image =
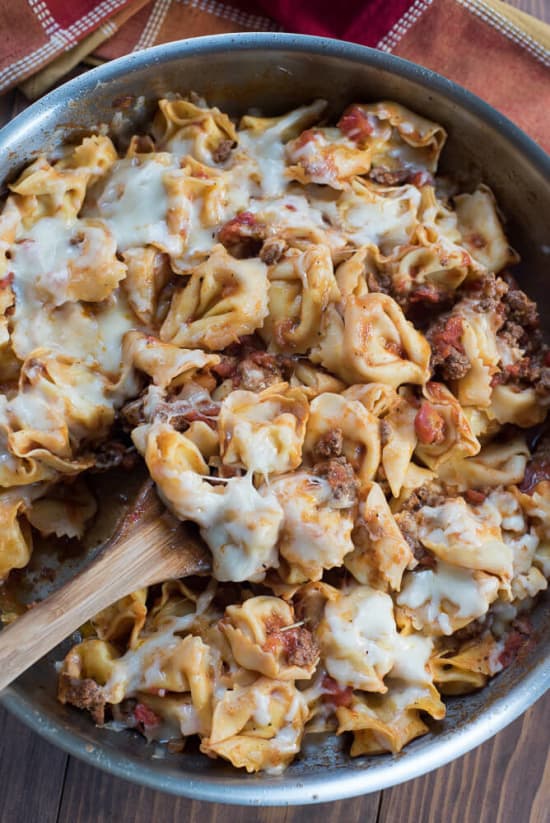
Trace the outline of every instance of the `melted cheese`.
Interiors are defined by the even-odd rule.
[[[323,478],[314,476],[303,471],[283,476],[272,481],[270,487],[282,507],[284,514],[279,543],[279,552],[295,571],[298,577],[316,580],[321,578],[323,570],[340,565],[345,555],[353,550],[351,535],[353,520],[351,512],[332,508],[330,502],[332,494],[329,483]]]
[[[475,511],[466,504],[462,497],[449,500],[437,507],[424,506],[420,512],[419,537],[422,543],[444,561],[467,568],[478,569],[500,575],[504,579],[511,579],[513,556],[510,547],[504,542],[494,507],[486,507]]]
[[[115,237],[119,251],[138,246],[159,245],[171,254],[178,254],[182,247],[182,238],[170,234],[166,223],[166,219],[169,203],[164,181],[165,174],[171,169],[177,169],[177,163],[172,159],[168,164],[154,159],[147,159],[136,165],[135,159],[130,158],[116,162],[105,180],[104,186],[95,206],[87,208],[84,213],[93,216],[102,216]]]
[[[420,191],[412,186],[404,186],[389,196],[366,198],[345,193],[341,197],[342,226],[351,240],[357,245],[374,244],[380,246],[383,250],[409,242],[416,220],[416,212],[420,202]]]
[[[452,634],[454,630],[444,605],[450,604],[456,617],[471,621],[486,613],[490,603],[496,596],[499,586],[499,580],[493,577],[477,578],[476,573],[468,569],[463,569],[439,562],[435,571],[429,570],[409,573],[405,574],[402,590],[397,598],[397,603],[413,610],[415,614],[414,623],[417,628],[438,627],[444,635]]]
[[[393,647],[396,641],[397,633],[393,613],[393,604],[390,596],[362,585],[349,595],[328,603],[325,609],[325,620],[332,639],[331,648],[325,658],[326,666],[329,674],[342,684],[369,691],[386,691],[380,685],[380,681],[392,668],[394,661]],[[365,657],[365,667],[359,667],[357,657]]]

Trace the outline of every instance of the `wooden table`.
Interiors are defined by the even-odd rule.
[[[191,801],[141,787],[111,776],[85,764],[47,743],[0,707],[0,823],[177,823],[221,823],[229,817],[233,823],[308,823],[321,820],[325,823],[409,823],[470,823],[550,823],[550,760],[548,743],[550,692],[513,724],[473,752],[430,774],[389,790],[345,801],[294,808],[247,808]],[[550,23],[550,0],[512,0],[513,5]],[[0,126],[27,104],[22,97],[15,92],[0,98]]]

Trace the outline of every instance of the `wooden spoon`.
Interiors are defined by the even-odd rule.
[[[146,481],[131,512],[124,517],[117,532],[91,564],[58,590],[24,614],[0,632],[0,690],[6,687],[33,664],[97,613],[114,602],[139,588],[173,578],[178,578],[210,571],[210,554],[198,540],[186,532],[185,526],[167,512],[155,493],[152,481]]]

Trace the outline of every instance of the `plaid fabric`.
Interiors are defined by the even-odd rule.
[[[475,92],[517,123],[545,148],[550,151],[550,85],[547,78],[550,65],[550,28],[496,0],[348,0],[343,5],[330,0],[158,0],[70,0],[29,0],[25,3],[0,0],[0,29],[7,34],[0,46],[0,93],[32,76],[23,88],[30,97],[38,96],[87,55],[99,62],[157,44],[207,34],[239,31],[288,31],[323,35],[350,40],[391,52],[439,72]]]
[[[64,0],[28,0],[24,3],[11,0],[0,0],[0,30],[3,34],[0,50],[0,91],[7,89],[36,72],[61,53],[70,49],[115,14],[131,4],[133,0],[102,0],[98,2],[91,0],[73,0],[69,3]]]

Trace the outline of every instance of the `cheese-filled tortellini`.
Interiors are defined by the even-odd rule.
[[[300,389],[290,388],[285,384],[278,384],[259,393],[241,390],[233,391],[222,403],[219,419],[220,447],[223,463],[230,466],[240,466],[247,470],[263,475],[280,474],[296,469],[301,463],[303,445],[309,411],[307,399]]]
[[[268,313],[268,286],[266,266],[260,259],[238,260],[231,257],[220,244],[213,248],[208,260],[195,269],[187,285],[174,293],[169,311],[160,331],[161,340],[181,346],[219,351],[237,340],[240,336],[252,333],[261,326]]]
[[[249,772],[255,772],[262,769],[277,773],[282,770],[299,750],[309,711],[305,699],[292,683],[261,678],[249,686],[239,687],[227,692],[216,704],[213,715],[211,733],[201,742],[201,750],[210,756],[218,756],[228,760],[237,767],[244,767]]]
[[[422,389],[426,399],[421,403],[414,421],[414,425],[417,436],[416,456],[431,469],[436,470],[442,464],[477,454],[480,449],[480,444],[472,431],[468,420],[459,403],[451,392],[442,383],[430,382]]]
[[[319,649],[309,629],[298,621],[291,606],[281,598],[266,596],[258,596],[247,599],[242,605],[228,605],[221,627],[230,644],[233,655],[238,664],[247,669],[256,671],[265,676],[282,680],[307,679],[311,677],[319,658]]]
[[[271,488],[265,487],[259,491],[255,488],[249,475],[231,478],[222,484],[212,485],[202,478],[208,470],[196,445],[182,434],[163,423],[154,425],[146,434],[144,459],[162,498],[178,518],[195,522],[200,526],[202,536],[213,554],[213,572],[216,579],[225,581],[262,580],[267,570],[278,565],[277,540],[284,512]]]
[[[380,437],[378,421],[360,402],[334,393],[322,393],[311,402],[304,446],[304,450],[313,459],[325,456],[344,456],[347,462],[352,466],[360,481],[365,484],[374,477],[380,461]],[[341,446],[338,454],[327,453],[327,442],[335,432],[340,432]]]
[[[346,554],[354,550],[351,535],[353,524],[353,515],[350,507],[354,501],[344,496],[350,494],[346,488],[342,491],[337,479],[300,471],[290,475],[282,475],[271,482],[269,488],[278,501],[283,513],[278,542],[278,549],[285,566],[279,570],[289,582],[301,582],[321,579],[324,570],[340,566]]]
[[[215,107],[210,109],[196,104],[188,100],[178,99],[170,100],[166,99],[159,101],[159,108],[153,124],[153,134],[163,149],[178,156],[190,154],[203,163],[210,164],[224,160],[237,140],[236,130],[230,118]]]
[[[408,742],[430,730],[420,713],[426,713],[439,720],[445,716],[445,707],[435,687],[410,686],[399,684],[392,687],[388,693],[383,695],[375,694],[355,695],[350,707],[337,708],[338,724],[338,733],[353,731],[354,737],[350,752],[351,756],[378,754],[388,751],[397,754]]]
[[[391,101],[382,101],[375,103],[350,105],[343,114],[338,124],[340,129],[360,146],[370,148],[374,165],[388,171],[399,170],[399,171],[424,169],[435,172],[440,153],[446,140],[446,132],[440,125],[421,116],[401,105]]]
[[[354,177],[368,172],[372,163],[369,150],[359,150],[355,142],[347,137],[337,128],[318,127],[305,130],[298,138],[286,144],[286,156],[288,164],[287,173],[289,178],[304,184],[312,183],[331,186],[336,189],[345,189]]]
[[[500,516],[488,502],[476,507],[469,506],[462,497],[449,499],[439,506],[425,506],[420,510],[418,536],[423,545],[434,553],[442,561],[465,568],[482,570],[497,575],[504,581],[511,580],[513,556],[511,549],[503,540],[500,525]]]
[[[499,578],[481,571],[476,571],[469,568],[463,568],[438,561],[434,569],[418,570],[405,575],[401,591],[396,600],[398,607],[397,620],[405,626],[409,623],[415,628],[436,636],[443,635],[450,635],[487,613],[490,605],[497,597],[500,586]]]
[[[271,349],[293,353],[304,353],[317,343],[318,332],[323,313],[331,301],[338,298],[338,290],[333,270],[330,248],[324,244],[309,246],[306,251],[293,250],[279,262],[270,267],[268,274],[269,284],[269,313],[263,325],[261,334],[269,343]]]
[[[392,600],[387,594],[366,586],[357,586],[348,593],[338,593],[325,606],[324,616],[317,633],[328,673],[341,684],[366,691],[385,693],[387,689],[384,679],[394,664],[394,648],[397,632],[394,617]]]
[[[377,483],[370,483],[366,487],[360,500],[358,514],[352,536],[355,548],[353,552],[346,556],[344,562],[346,567],[360,583],[368,584],[374,588],[399,590],[404,570],[416,564],[410,547],[397,524],[381,488]]]
[[[318,362],[350,384],[356,383],[381,382],[396,388],[404,383],[423,384],[429,379],[430,347],[423,335],[407,320],[398,304],[388,295],[377,293],[369,293],[360,298],[350,297],[337,309],[335,305],[326,313],[321,342],[311,353],[312,361]]]

